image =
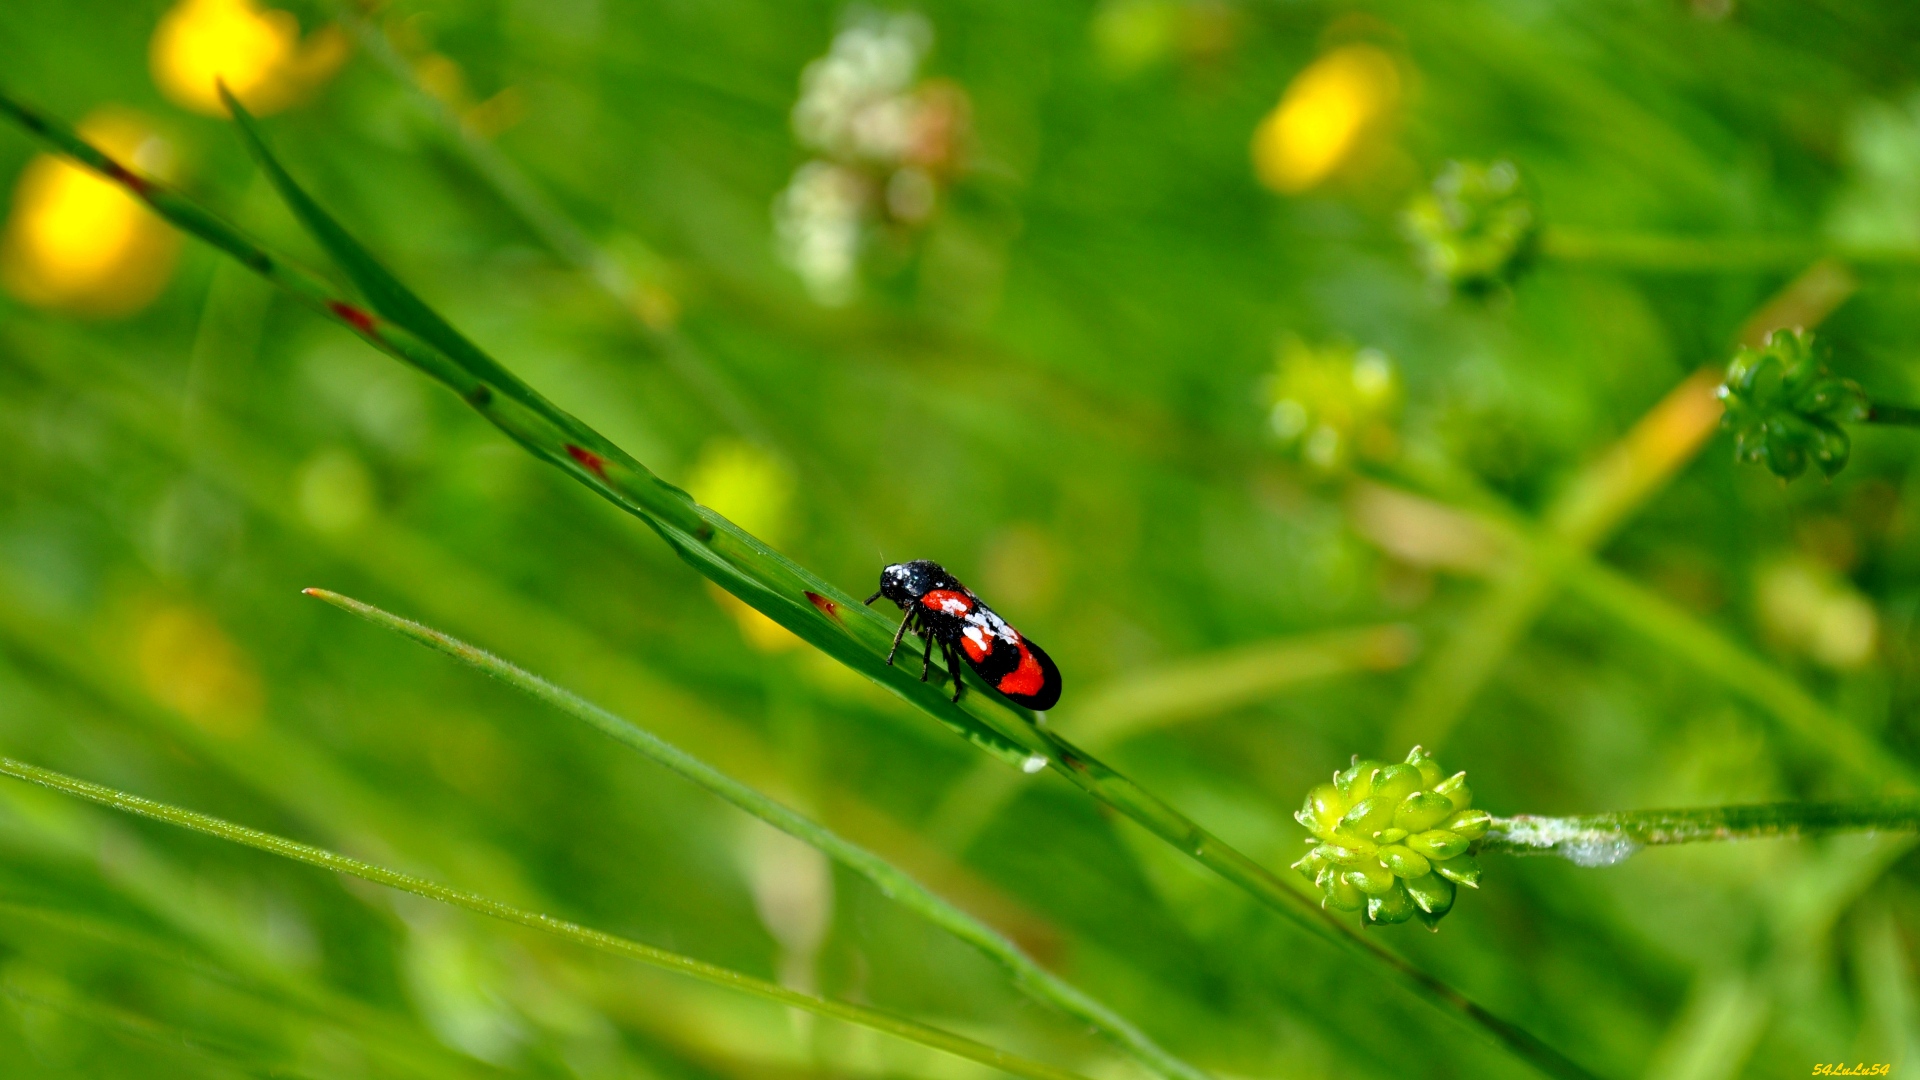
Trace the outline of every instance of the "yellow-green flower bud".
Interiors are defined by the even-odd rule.
[[[1431,927],[1437,925],[1438,919],[1450,911],[1456,895],[1456,889],[1453,882],[1436,874],[1429,874],[1421,877],[1406,879],[1405,887],[1411,898],[1426,918],[1422,920]]]
[[[1478,887],[1480,868],[1476,860],[1470,855],[1462,854],[1452,859],[1434,864],[1435,872],[1454,882],[1474,888]]]
[[[1392,888],[1396,879],[1388,869],[1375,859],[1357,866],[1341,875],[1342,879],[1351,884],[1362,892],[1372,895],[1382,894]]]
[[[1386,846],[1380,849],[1380,858],[1395,875],[1402,878],[1412,878],[1426,876],[1431,870],[1431,865],[1425,857],[1402,845],[1395,844]]]
[[[1434,791],[1447,797],[1455,810],[1465,810],[1471,805],[1471,790],[1466,784],[1464,770],[1434,786]]]
[[[1397,809],[1394,820],[1394,825],[1411,833],[1423,832],[1436,826],[1442,821],[1455,814],[1455,808],[1451,800],[1440,793],[1429,791],[1416,791],[1405,798]]]
[[[1480,869],[1469,852],[1474,841],[1485,835],[1492,819],[1485,811],[1471,809],[1472,794],[1461,772],[1448,778],[1438,764],[1417,746],[1402,763],[1386,764],[1356,757],[1348,768],[1335,773],[1332,782],[1314,787],[1295,818],[1313,834],[1314,847],[1293,866],[1322,893],[1324,906],[1344,911],[1363,911],[1367,923],[1398,923],[1417,918],[1431,929],[1453,907],[1457,885],[1477,886]]]
[[[1408,847],[1432,860],[1443,861],[1464,854],[1469,846],[1469,841],[1458,834],[1443,830],[1430,830],[1409,838],[1405,843]]]
[[[1395,880],[1393,885],[1387,892],[1367,898],[1367,918],[1370,922],[1388,924],[1404,922],[1415,915],[1418,909],[1404,885]]]
[[[1404,226],[1431,278],[1467,295],[1485,295],[1508,283],[1533,254],[1537,233],[1535,214],[1513,163],[1502,161],[1486,165],[1451,162],[1427,191],[1412,200],[1403,217]]]
[[[1449,831],[1457,834],[1469,841],[1480,839],[1486,833],[1491,822],[1491,816],[1483,810],[1467,809],[1454,814],[1443,823],[1442,827]]]

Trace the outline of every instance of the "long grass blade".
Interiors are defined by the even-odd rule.
[[[975,947],[1006,969],[1024,991],[1091,1025],[1159,1075],[1187,1080],[1204,1080],[1206,1074],[1167,1052],[1123,1017],[1038,964],[1009,939],[934,893],[901,869],[829,829],[605,709],[481,649],[439,631],[346,596],[313,587],[303,592],[461,661],[577,719],[759,819],[813,847],[872,882],[882,893]]]
[[[371,316],[342,300],[327,299],[315,305],[379,349],[438,378],[509,436],[647,524],[696,570],[827,654],[899,696],[982,748],[1007,760],[1041,763],[1309,931],[1379,965],[1394,978],[1553,1076],[1588,1077],[1592,1075],[1520,1027],[1498,1018],[1459,992],[1319,909],[1300,883],[1285,881],[1136,784],[984,689],[976,678],[962,702],[952,702],[944,688],[883,661],[895,626],[836,586],[804,569],[655,475],[608,440],[527,388],[496,362],[471,368],[408,327]],[[186,200],[137,177],[61,125],[0,94],[0,110],[118,183],[180,226],[231,252],[261,249],[203,210],[183,212]],[[371,259],[349,253],[342,268],[367,273]],[[263,140],[251,133],[247,144],[258,156],[271,157]],[[336,225],[315,235],[322,244],[347,234]],[[277,166],[268,175],[290,189],[297,185]],[[252,120],[230,99],[237,122],[246,128]],[[219,223],[220,239],[203,232],[208,221]],[[295,206],[323,214],[309,197]],[[259,252],[271,269],[281,263]]]
[[[973,1040],[875,1009],[813,996],[715,965],[383,867],[190,810],[152,800],[0,756],[0,773],[104,806],[399,890],[489,917],[539,930],[602,952],[634,960],[773,1002],[868,1028],[1033,1080],[1085,1080],[1074,1073],[1021,1057]]]

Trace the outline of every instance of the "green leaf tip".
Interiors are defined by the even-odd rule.
[[[1800,476],[1811,463],[1827,478],[1844,469],[1850,455],[1850,439],[1840,424],[1866,420],[1870,404],[1857,384],[1831,374],[1817,356],[1814,336],[1798,328],[1770,332],[1760,347],[1743,346],[1736,354],[1718,394],[1725,408],[1721,425],[1735,435],[1737,461],[1762,465],[1785,481]]]
[[[1293,866],[1321,890],[1323,906],[1345,911],[1359,911],[1367,924],[1394,924],[1416,919],[1433,930],[1454,904],[1457,884],[1478,888],[1480,869],[1468,849],[1487,832],[1491,816],[1473,807],[1464,772],[1447,776],[1435,760],[1416,745],[1403,762],[1391,764],[1356,757],[1349,768],[1335,773],[1331,782],[1313,787],[1295,818],[1310,831],[1315,847]]]
[[[1455,160],[1447,165],[1426,191],[1412,199],[1403,215],[1403,225],[1421,263],[1433,280],[1463,295],[1483,296],[1511,283],[1533,255],[1538,232],[1535,212],[1515,166],[1506,160],[1483,165]]]

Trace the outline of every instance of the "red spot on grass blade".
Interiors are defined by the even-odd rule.
[[[569,455],[577,462],[603,480],[607,480],[607,474],[605,470],[605,459],[600,455],[581,447],[569,443],[566,448]]]
[[[840,622],[839,607],[837,602],[811,591],[805,591],[806,598],[819,610],[825,615]]]
[[[372,315],[356,307],[341,301],[329,301],[328,308],[333,314],[351,325],[361,333],[371,335],[376,333],[376,320]]]
[[[129,170],[118,162],[108,159],[104,170],[110,178],[132,190],[137,195],[146,196],[152,191],[152,183]]]

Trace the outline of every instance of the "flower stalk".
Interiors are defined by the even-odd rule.
[[[1583,866],[1604,866],[1623,861],[1644,847],[1782,837],[1802,837],[1846,831],[1920,832],[1920,799],[1821,803],[1781,803],[1683,809],[1628,811],[1569,817],[1522,815],[1492,819],[1478,850],[1521,855],[1557,855]]]

